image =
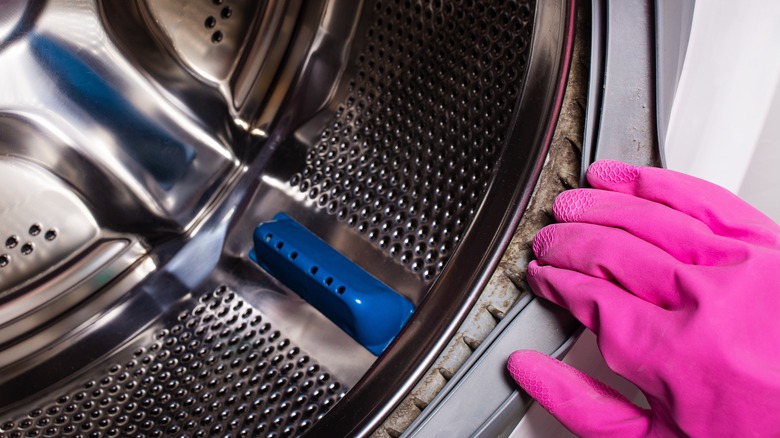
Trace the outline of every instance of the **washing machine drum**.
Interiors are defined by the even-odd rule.
[[[73,0],[64,2],[9,2],[0,32],[0,178],[0,369],[0,431],[9,436],[153,436],[174,435],[287,436],[312,431],[338,436],[367,434],[376,429],[434,362],[478,298],[510,240],[533,191],[551,140],[563,93],[572,40],[573,5],[563,0],[374,0],[253,1],[239,0],[118,2]],[[390,317],[389,331],[376,334]]]

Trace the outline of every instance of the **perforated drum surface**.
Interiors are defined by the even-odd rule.
[[[221,287],[202,296],[197,306],[168,316],[169,325],[138,336],[148,341],[143,346],[124,351],[105,361],[105,365],[52,394],[48,400],[42,398],[0,423],[0,437],[86,437],[235,436],[267,437],[300,435],[327,411],[347,390],[325,369],[262,318],[258,312],[227,288]]]
[[[285,168],[284,179],[297,170],[286,187],[305,195],[320,211],[330,215],[404,268],[397,268],[425,287],[440,273],[473,220],[512,132],[513,118],[525,77],[535,5],[534,0],[378,0],[364,3],[371,9],[363,14],[344,75],[329,107],[336,115],[322,126],[317,143],[309,150],[303,167]],[[44,394],[38,393],[0,415],[0,437],[49,436],[294,436],[305,432],[348,391],[323,366],[296,346],[234,292],[221,287],[192,304],[185,303],[174,313],[160,315],[154,327],[134,336],[105,357]],[[224,48],[228,38],[218,43]]]
[[[305,168],[291,178],[290,183],[392,258],[429,282],[442,268],[472,220],[507,137],[516,99],[521,89],[530,43],[534,4],[531,0],[461,1],[421,0],[385,0],[374,2],[375,20],[366,33],[365,48],[355,58],[351,77],[340,94],[346,96],[338,106],[335,119],[322,131],[318,144],[308,153]]]

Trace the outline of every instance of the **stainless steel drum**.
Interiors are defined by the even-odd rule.
[[[7,1],[0,12],[0,372],[0,436],[290,436],[308,431],[333,436],[397,433],[379,425],[429,369],[479,297],[506,248],[536,185],[560,109],[573,38],[573,2],[561,0],[302,0],[257,2],[244,0]],[[416,306],[415,313],[385,353],[375,356],[249,258],[255,226],[284,212]],[[507,307],[523,294],[516,290]]]

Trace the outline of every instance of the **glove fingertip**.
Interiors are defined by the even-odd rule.
[[[533,240],[532,249],[537,258],[543,258],[555,242],[555,234],[556,226],[554,223],[553,225],[549,225],[541,229],[536,235]]]
[[[517,350],[509,356],[507,364],[508,369],[513,376],[523,368],[527,368],[531,365],[541,360],[548,358],[550,357],[538,351],[530,350]]]
[[[600,160],[591,164],[587,172],[587,181],[594,187],[607,189],[615,185],[620,184],[631,183],[639,177],[640,173],[639,167],[618,161],[614,160]]]
[[[507,363],[507,367],[511,376],[524,391],[533,398],[543,407],[552,413],[555,409],[555,404],[549,388],[545,382],[545,379],[541,377],[539,371],[543,370],[544,362],[552,358],[539,352],[530,350],[519,350],[511,354]]]
[[[533,260],[528,265],[526,271],[525,279],[531,290],[535,295],[557,304],[565,307],[565,298],[560,291],[560,286],[555,284],[560,280],[561,274],[564,270],[559,269],[553,266],[540,264],[537,260]],[[562,286],[564,289],[568,286]]]
[[[558,222],[578,222],[586,212],[594,206],[596,199],[593,194],[593,190],[587,189],[572,189],[560,193],[556,198],[553,204],[553,215]]]
[[[521,350],[510,354],[507,366],[511,375],[521,388],[562,423],[565,427],[578,436],[605,437],[646,436],[650,426],[650,413],[635,405],[615,390],[602,382],[570,366],[542,353],[529,350]]]

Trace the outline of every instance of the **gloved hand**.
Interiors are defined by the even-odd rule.
[[[668,170],[636,167],[613,161],[599,161],[591,166],[586,177],[594,189],[578,189],[561,193],[552,208],[559,223],[543,228],[532,244],[538,260],[529,264],[527,279],[535,293],[566,308],[597,335],[599,348],[611,369],[633,383],[645,394],[651,409],[639,408],[603,383],[534,350],[513,352],[507,366],[518,384],[571,431],[585,437],[691,436],[696,437],[729,436],[780,436],[780,226],[727,191],[708,182]]]

